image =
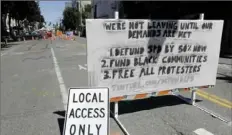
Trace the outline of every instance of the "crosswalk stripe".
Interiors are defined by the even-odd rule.
[[[198,135],[215,135],[213,134],[212,133],[208,131],[203,128],[198,128],[200,129],[197,129],[193,132],[196,133]]]

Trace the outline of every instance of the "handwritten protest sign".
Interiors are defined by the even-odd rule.
[[[71,88],[69,92],[68,107],[66,115],[66,119],[64,131],[64,135],[108,135],[109,115],[108,111],[109,109],[109,92],[108,88],[88,89]]]
[[[153,92],[170,89],[192,87],[208,85],[215,85],[220,48],[223,24],[222,20],[154,20],[126,20],[100,19],[94,20],[89,18],[86,23],[87,29],[87,53],[88,71],[91,85],[94,86],[109,87],[110,91],[110,97],[113,97],[127,95],[132,95],[147,92]]]

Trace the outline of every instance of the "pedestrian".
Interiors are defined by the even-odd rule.
[[[52,33],[53,32],[49,31],[48,30],[47,34],[48,39],[50,39],[52,44]]]

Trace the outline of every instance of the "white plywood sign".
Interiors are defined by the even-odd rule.
[[[66,118],[64,131],[64,135],[108,135],[109,123],[109,92],[108,88],[95,88],[97,89],[91,88],[92,89],[84,88],[71,88],[69,91],[68,107],[66,112]]]
[[[215,85],[217,69],[218,64],[222,32],[223,24],[223,20],[135,20],[93,19],[88,19],[86,22],[87,38],[87,55],[89,82],[91,86],[105,87],[109,87],[110,91],[110,97],[114,97],[126,95],[131,95],[148,92],[154,92],[171,89],[194,87],[208,85]]]

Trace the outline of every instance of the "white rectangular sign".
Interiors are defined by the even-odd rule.
[[[95,88],[97,89],[91,88],[71,88],[69,91],[68,107],[67,108],[66,118],[64,131],[64,135],[108,135],[109,131],[108,132],[109,126],[109,89],[107,88]]]
[[[131,95],[150,92],[154,92],[172,89],[193,87],[209,85],[215,85],[217,69],[218,64],[222,32],[223,24],[223,20],[126,20],[122,19],[118,20],[112,19],[87,19],[86,23],[87,37],[87,56],[89,80],[90,86],[109,87],[110,91],[110,98],[125,95]]]

